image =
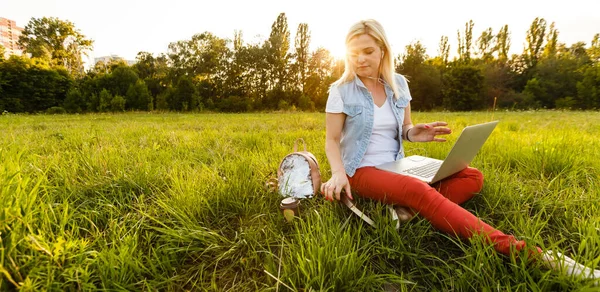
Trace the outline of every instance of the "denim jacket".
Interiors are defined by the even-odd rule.
[[[341,158],[347,175],[353,176],[366,152],[373,129],[374,117],[374,102],[367,88],[357,76],[353,81],[337,85],[339,91],[343,101],[343,113],[347,115],[345,121],[342,131],[342,135],[340,143]],[[394,98],[394,92],[388,84],[384,83],[387,100],[392,106],[392,110],[397,120],[399,127],[398,131],[399,151],[396,156],[396,160],[404,157],[404,152],[401,135],[405,109],[412,98],[411,98],[406,79],[401,74],[395,74],[396,82],[400,95],[398,99]]]

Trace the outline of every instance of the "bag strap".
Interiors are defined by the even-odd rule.
[[[368,224],[372,226],[372,227],[376,227],[374,221],[357,208],[355,204],[345,195],[347,194],[341,194],[341,200],[351,211]],[[398,216],[393,207],[393,206],[388,204],[387,207],[389,211],[390,211],[392,215],[393,221],[396,221],[395,229],[398,230],[400,226],[400,222]]]
[[[357,208],[351,200],[344,194],[342,194],[341,201],[354,213],[367,223],[373,227],[375,227],[375,225],[374,221]]]
[[[295,141],[293,151],[296,152],[298,152],[298,141],[301,141],[303,145],[304,151],[307,152],[306,144],[304,140],[302,139],[304,138],[299,138]]]

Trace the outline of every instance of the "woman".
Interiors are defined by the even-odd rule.
[[[352,25],[346,39],[347,52],[344,75],[331,86],[326,108],[326,154],[331,167],[333,177],[321,186],[321,191],[328,200],[339,199],[342,191],[352,200],[351,188],[362,196],[398,206],[397,210],[401,219],[410,219],[413,210],[431,222],[434,227],[448,234],[454,234],[467,239],[475,235],[482,235],[500,253],[508,255],[512,252],[524,250],[526,243],[502,232],[485,223],[458,205],[470,199],[482,189],[484,175],[476,168],[467,168],[433,185],[429,185],[414,178],[377,169],[374,166],[402,158],[404,154],[402,140],[410,142],[442,142],[447,140],[439,136],[452,133],[445,122],[436,122],[412,125],[410,102],[411,98],[406,78],[393,72],[393,56],[383,28],[376,20],[365,20]],[[557,268],[578,266],[578,273],[593,274],[593,271],[570,261],[556,260],[550,252],[541,257],[551,266]],[[529,251],[534,255],[541,253],[541,249],[536,247]]]

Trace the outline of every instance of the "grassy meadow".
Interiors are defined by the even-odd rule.
[[[93,290],[228,291],[449,291],[544,291],[597,289],[592,281],[570,278],[545,269],[539,264],[502,256],[476,238],[467,242],[439,232],[418,217],[395,230],[385,206],[359,198],[356,203],[377,222],[378,228],[371,228],[339,203],[326,202],[322,197],[303,200],[299,217],[286,224],[279,209],[280,195],[265,188],[265,182],[274,176],[280,160],[291,151],[296,138],[302,137],[320,162],[323,179],[329,179],[330,172],[324,151],[325,117],[322,113],[207,114],[163,114],[129,113],[121,114],[69,115],[2,115],[0,123],[0,290],[51,291]],[[502,120],[472,164],[485,174],[484,191],[463,206],[500,230],[533,244],[565,253],[595,269],[600,266],[600,114],[596,112],[545,112],[447,113],[413,113],[414,122],[447,121],[454,130],[447,143],[405,143],[407,155],[420,154],[443,159],[464,126],[496,119]]]

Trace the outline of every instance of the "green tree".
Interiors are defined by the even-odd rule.
[[[410,75],[414,73],[414,69],[425,62],[429,58],[426,52],[426,48],[418,41],[414,42],[414,43],[407,45],[405,49],[405,53],[400,57],[401,64],[404,68],[403,73]],[[398,71],[398,68],[395,69]]]
[[[555,57],[557,53],[558,39],[558,31],[555,27],[555,23],[553,22],[552,22],[549,29],[548,33],[546,36],[546,44],[543,51],[542,56],[542,57],[546,58]]]
[[[410,91],[413,98],[412,105],[415,109],[424,110],[430,110],[440,106],[442,98],[441,95],[442,85],[440,72],[438,68],[426,61],[430,58],[426,53],[426,48],[418,41],[406,46],[404,54],[400,55],[399,61],[396,67],[396,72],[403,74],[410,82]]]
[[[155,98],[167,88],[170,84],[168,78],[169,72],[168,61],[168,57],[162,53],[158,57],[154,57],[151,53],[145,52],[139,52],[136,58],[136,62],[132,67],[138,75],[140,79],[144,80],[153,98]]]
[[[138,79],[135,83],[130,85],[126,93],[126,98],[127,104],[126,108],[132,110],[142,110],[144,111],[153,110],[153,100],[147,87],[143,80]]]
[[[121,67],[129,67],[129,66],[125,60],[121,59],[111,59],[107,61],[100,61],[96,62],[89,72],[87,72],[93,75],[104,74],[109,74],[113,72],[116,68]]]
[[[481,94],[483,87],[484,78],[480,70],[473,65],[455,64],[449,71],[445,73],[443,77],[444,87],[442,94],[444,99],[444,108],[451,110],[464,111],[475,110],[483,108],[484,104],[481,98]]]
[[[198,106],[198,95],[197,90],[191,80],[187,76],[182,76],[179,80],[175,89],[174,93],[171,97],[169,101],[169,108],[173,110],[182,111],[195,110]]]
[[[32,18],[25,27],[19,39],[18,44],[23,48],[26,53],[30,53],[32,57],[46,59],[54,65],[64,66],[71,74],[80,75],[83,73],[83,68],[82,55],[87,55],[87,52],[92,49],[93,41],[87,38],[76,29],[74,24],[69,21],[64,21],[54,17],[44,17],[42,18]]]
[[[583,67],[589,65],[589,59],[586,52],[584,43],[580,42],[572,45],[571,47],[559,49],[557,55],[540,59],[533,71],[533,77],[527,83],[524,90],[530,101],[530,106],[537,106],[545,108],[554,108],[558,100],[562,106],[585,108],[588,106],[585,101],[576,99],[578,91],[576,86],[583,78]]]
[[[444,66],[448,64],[449,55],[450,49],[450,45],[448,42],[448,37],[446,36],[442,36],[440,40],[438,51],[439,56]]]
[[[460,31],[457,31],[458,41],[459,45],[458,50],[459,60],[467,63],[470,62],[471,57],[472,39],[472,30],[474,26],[473,20],[468,21],[470,22],[465,23],[465,27],[464,38],[461,38]]]
[[[135,84],[139,78],[136,72],[130,67],[125,64],[121,64],[112,70],[110,74],[100,76],[100,87],[108,89],[113,95],[117,95],[126,96],[128,90],[130,86]]]
[[[63,68],[51,68],[48,63],[43,60],[12,55],[8,60],[0,62],[0,101],[0,109],[12,112],[42,112],[51,107],[61,106],[69,90],[74,82],[69,73]]]
[[[75,88],[73,88],[68,91],[65,99],[62,106],[67,112],[72,113],[77,113],[82,112],[82,111],[85,107],[85,101],[79,89]]]
[[[156,63],[152,53],[142,51],[137,53],[136,59],[136,63],[132,66],[138,75],[139,78],[143,79],[150,78],[154,77],[157,73]]]
[[[243,32],[240,30],[235,30],[234,33],[233,48],[235,52],[237,52],[242,49],[243,45]]]
[[[5,50],[4,45],[3,47],[0,43],[0,61],[4,60]]]
[[[301,91],[304,92],[304,88],[306,80],[308,73],[309,49],[310,41],[310,32],[308,28],[308,24],[304,23],[299,23],[295,39],[295,55],[297,71],[298,75],[296,79],[298,80],[299,86]]]
[[[117,95],[113,97],[110,103],[110,110],[114,112],[123,112],[125,109],[126,101],[122,96],[118,95]]]
[[[482,32],[481,36],[477,40],[478,53],[481,59],[485,62],[489,62],[494,59],[493,55],[495,52],[497,47],[494,43],[494,36],[491,27]]]
[[[181,41],[170,44],[168,56],[172,67],[170,76],[171,84],[178,84],[184,76],[186,80],[192,82],[192,86],[198,86],[200,90],[196,94],[201,94],[203,98],[222,98],[225,94],[226,89],[224,86],[228,80],[229,68],[229,63],[232,58],[232,53],[228,46],[229,41],[215,36],[212,33],[206,32],[192,36],[191,40]],[[196,109],[198,100],[196,97],[193,104],[188,101],[183,100],[178,108],[182,105],[186,105],[184,110]],[[175,100],[180,99],[176,96]],[[181,102],[175,101],[176,104]]]
[[[106,112],[110,110],[113,97],[107,89],[104,89],[100,92],[99,97],[99,104],[97,110],[100,112]]]
[[[246,97],[248,90],[243,83],[243,75],[246,69],[244,66],[242,58],[241,58],[244,53],[246,48],[243,42],[243,33],[239,30],[234,30],[233,51],[233,57],[228,64],[226,75],[224,82],[224,96],[233,96]],[[208,99],[212,97],[208,96],[205,98]]]
[[[246,46],[236,54],[236,62],[240,67],[241,72],[240,77],[240,83],[242,86],[246,96],[251,100],[251,103],[255,109],[263,109],[267,108],[267,93],[271,85],[269,81],[269,75],[270,67],[267,61],[267,55],[268,53],[265,46],[257,44],[252,44],[247,46]]]
[[[511,45],[510,34],[508,30],[508,25],[504,25],[499,31],[497,35],[496,36],[496,50],[498,53],[498,60],[502,63],[506,63],[508,60],[508,53]]]
[[[287,18],[285,13],[280,13],[274,23],[272,24],[271,31],[269,38],[265,44],[267,49],[267,61],[270,66],[270,74],[273,87],[279,87],[284,91],[287,87],[288,78],[287,74],[289,62],[290,34],[288,27]]]
[[[420,110],[431,110],[442,107],[443,96],[442,95],[443,86],[442,81],[442,76],[437,66],[425,63],[423,65],[418,67],[413,78],[409,79],[411,96],[413,96],[413,100],[414,108]]]
[[[311,54],[309,61],[309,73],[305,90],[306,94],[311,100],[315,106],[316,109],[320,110],[324,108],[327,100],[329,87],[332,82],[336,80],[339,76],[336,77],[334,67],[335,61],[328,50],[320,47]]]
[[[526,39],[526,46],[524,54],[526,64],[528,68],[532,68],[536,66],[539,59],[541,55],[543,47],[543,43],[546,33],[546,21],[542,18],[535,18],[527,32]]]
[[[600,109],[600,66],[588,66],[585,70],[583,75],[583,79],[577,83],[577,98],[578,104],[581,108],[590,109]]]
[[[595,63],[599,63],[600,61],[600,32],[599,34],[595,34],[595,35],[588,50],[588,54],[590,58],[591,61]]]
[[[83,100],[81,107],[83,111],[92,112],[96,112],[99,104],[98,95],[102,88],[100,84],[105,74],[97,74],[91,71],[88,71],[87,74],[78,80],[77,88],[81,93]]]
[[[220,38],[209,32],[193,35],[191,39],[170,43],[168,47],[168,56],[174,70],[173,80],[177,80],[179,76],[186,75],[192,77],[199,75],[205,75],[211,78],[224,74],[226,61],[230,57],[231,53],[228,47],[228,41]]]
[[[515,75],[511,68],[501,61],[499,59],[498,61],[484,64],[480,66],[481,71],[484,77],[483,87],[482,91],[483,95],[483,103],[485,107],[490,108],[493,106],[496,98],[497,103],[497,107],[511,107],[515,106],[515,92],[511,87],[513,79]]]
[[[170,104],[171,100],[174,95],[174,90],[172,87],[168,87],[156,97],[155,108],[155,109],[160,110],[167,110],[171,109]]]
[[[526,108],[538,108],[542,107],[540,99],[546,98],[547,94],[545,88],[536,77],[532,78],[532,79],[528,80],[524,90],[523,91],[525,98],[522,105],[519,107]]]

